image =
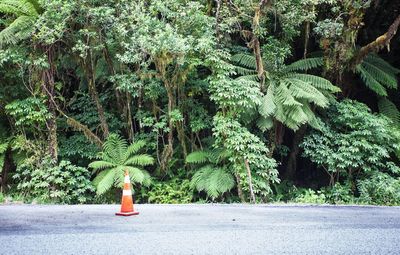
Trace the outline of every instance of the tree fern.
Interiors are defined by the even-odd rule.
[[[99,160],[93,162],[88,166],[98,173],[93,182],[93,183],[97,189],[97,193],[100,195],[104,193],[114,186],[115,187],[121,187],[123,183],[124,173],[127,169],[129,173],[130,177],[132,183],[137,183],[146,185],[149,184],[150,176],[148,172],[139,167],[150,165],[154,164],[154,159],[150,156],[146,154],[135,154],[145,145],[145,141],[138,141],[128,146],[127,142],[119,136],[111,133],[103,145],[103,150],[99,156]]]
[[[324,108],[328,106],[330,98],[332,94],[340,91],[340,89],[324,78],[308,74],[298,73],[295,71],[303,71],[322,66],[323,62],[322,57],[315,57],[307,59],[302,59],[284,67],[280,71],[271,70],[267,70],[268,72],[266,83],[267,88],[265,94],[259,107],[259,112],[261,117],[257,124],[263,131],[273,126],[273,117],[290,128],[296,130],[303,124],[312,122],[312,126],[317,127],[315,117],[312,111],[311,104]],[[254,56],[243,54],[237,54],[231,60],[242,68],[240,74],[246,74],[237,79],[252,79],[257,78],[255,67],[256,60]],[[248,75],[253,71],[253,74]]]
[[[220,167],[221,163],[229,156],[225,150],[215,149],[214,150],[200,151],[196,151],[189,154],[186,159],[187,163],[199,164],[204,165],[198,169],[193,176],[191,182],[191,186],[199,192],[204,191],[210,197],[214,200],[226,192],[230,190],[234,187],[235,183],[233,176],[226,167]]]
[[[7,27],[0,32],[0,46],[3,44],[14,44],[21,40],[28,38],[34,29],[35,22],[39,16],[42,10],[39,4],[36,0],[0,0],[0,13],[8,14],[16,17]]]
[[[194,187],[198,192],[204,191],[213,199],[217,198],[222,194],[230,190],[234,187],[235,183],[232,174],[228,173],[225,168],[216,168],[212,165],[208,165],[201,168],[196,172],[192,178],[191,183],[192,187]]]

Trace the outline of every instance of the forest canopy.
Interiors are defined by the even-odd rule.
[[[236,202],[258,202],[354,203],[400,205],[400,105],[398,82],[400,70],[400,37],[396,33],[400,25],[400,2],[387,0],[150,0],[0,0],[0,153],[1,187],[0,199],[65,203],[104,203],[118,201],[125,170],[129,172],[137,201],[144,203]]]

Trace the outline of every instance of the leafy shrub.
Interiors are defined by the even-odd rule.
[[[350,183],[345,183],[347,184],[343,185],[339,183],[334,183],[336,184],[332,187],[321,189],[324,193],[326,197],[326,201],[333,204],[343,204],[350,203],[354,202],[354,198]]]
[[[61,161],[57,166],[48,156],[42,161],[41,165],[32,164],[29,157],[22,164],[17,167],[16,173],[13,177],[18,183],[17,190],[22,193],[26,199],[36,199],[41,202],[52,202],[73,204],[76,203],[84,203],[89,201],[89,195],[94,189],[90,181],[90,172],[85,168],[72,165],[69,161]]]
[[[3,203],[5,201],[5,197],[4,197],[3,193],[0,192],[0,203]]]
[[[94,143],[90,143],[86,137],[82,134],[75,134],[68,137],[59,136],[59,156],[63,158],[67,158],[74,162],[78,161],[79,163],[83,162],[87,163],[82,165],[88,164],[91,160],[95,159],[99,151],[98,147]]]
[[[294,201],[300,203],[311,203],[322,204],[326,202],[326,198],[325,194],[321,191],[315,191],[311,189],[300,189],[296,192],[298,193],[297,197],[295,197]]]
[[[394,178],[389,175],[385,173],[375,172],[370,178],[358,181],[358,188],[360,193],[360,197],[359,201],[363,203],[383,205],[400,205],[400,178]]]
[[[286,180],[281,181],[283,182],[273,184],[273,193],[274,195],[272,199],[276,202],[286,201],[290,201],[294,199],[296,197],[296,193],[298,190],[294,184],[290,181]]]
[[[397,171],[398,167],[392,162],[392,158],[398,150],[400,145],[400,140],[398,135],[391,126],[391,121],[385,117],[371,113],[370,109],[364,104],[349,100],[345,100],[339,103],[335,103],[329,110],[323,124],[321,124],[321,130],[314,130],[306,137],[301,145],[304,150],[303,155],[319,166],[327,171],[331,176],[331,183],[333,186],[334,178],[338,175],[345,177],[351,178],[356,174],[362,178],[377,171]]]
[[[154,182],[151,186],[151,188],[147,191],[142,190],[143,201],[144,199],[149,203],[159,203],[163,204],[166,203],[171,204],[190,203],[193,199],[193,190],[190,184],[190,180],[183,180],[175,178],[167,182],[164,181],[160,182]]]

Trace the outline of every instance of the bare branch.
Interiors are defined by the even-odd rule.
[[[369,54],[373,52],[377,52],[379,51],[386,46],[390,52],[390,43],[392,39],[396,34],[399,26],[400,26],[400,14],[395,20],[386,33],[382,35],[377,38],[372,42],[365,46],[361,48],[357,55],[354,57],[352,62],[354,67],[362,62],[365,57]]]

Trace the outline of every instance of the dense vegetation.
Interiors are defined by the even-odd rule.
[[[318,203],[360,203],[394,205],[400,204],[400,104],[398,87],[400,40],[396,33],[400,23],[400,2],[385,0],[205,0],[198,1],[176,0],[0,0],[0,136],[1,200],[8,199],[43,202],[76,203],[112,202],[119,201],[124,170],[129,170],[137,201],[155,203],[222,202],[261,202],[288,201]]]

